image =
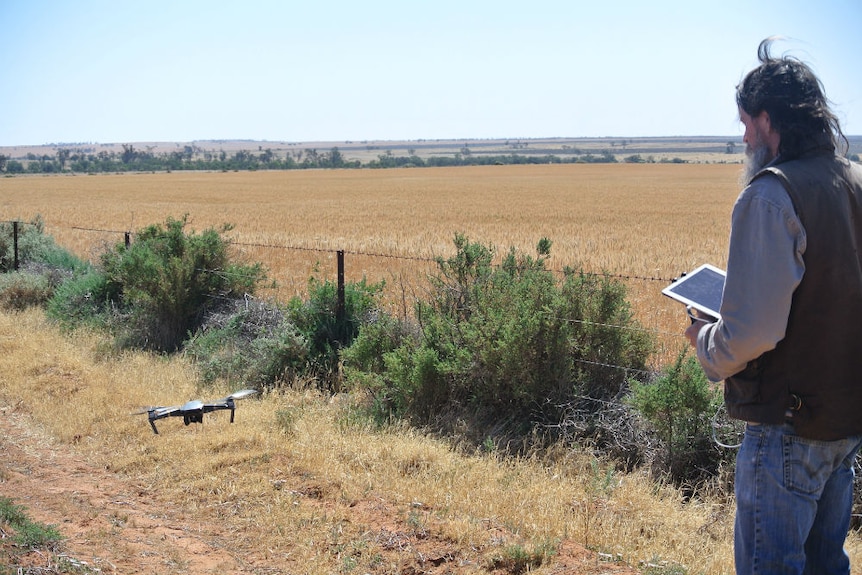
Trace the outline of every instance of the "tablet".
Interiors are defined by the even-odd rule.
[[[696,310],[702,315],[707,315],[720,320],[720,310],[726,273],[722,270],[709,264],[705,264],[675,280],[668,286],[662,290],[663,294]]]

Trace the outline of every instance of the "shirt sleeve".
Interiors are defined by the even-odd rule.
[[[780,180],[772,175],[765,175],[757,179],[741,193],[733,208],[726,278],[720,311],[721,320],[705,326],[698,333],[697,356],[710,381],[720,381],[744,369],[747,363],[773,348],[784,338],[793,294],[802,279],[805,269],[803,258],[806,244],[805,231]]]

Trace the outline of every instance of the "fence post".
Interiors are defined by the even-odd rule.
[[[13,264],[13,268],[16,272],[19,268],[18,236],[19,230],[19,221],[13,221],[13,251],[14,255]]]
[[[337,294],[336,315],[336,319],[339,323],[344,320],[345,310],[345,300],[344,255],[344,250],[337,250]]]
[[[124,232],[124,243],[126,248],[130,248],[130,233],[131,232],[128,231]]]

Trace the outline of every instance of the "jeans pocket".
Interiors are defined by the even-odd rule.
[[[835,460],[834,445],[828,442],[807,439],[790,435],[783,436],[784,474],[785,485],[788,490],[803,494],[812,494],[821,491],[834,470]]]

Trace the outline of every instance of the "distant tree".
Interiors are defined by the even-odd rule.
[[[57,150],[57,160],[60,166],[61,170],[66,168],[65,167],[70,157],[71,153],[69,149],[62,148]]]
[[[123,151],[121,155],[121,161],[125,164],[129,164],[136,159],[137,153],[132,144],[122,144]]]
[[[344,157],[340,150],[336,147],[333,147],[330,151],[329,156],[329,160],[328,162],[329,166],[334,168],[343,167],[345,162]]]
[[[732,141],[728,141],[726,145],[726,152],[727,154],[731,154],[735,153],[736,144]]]

